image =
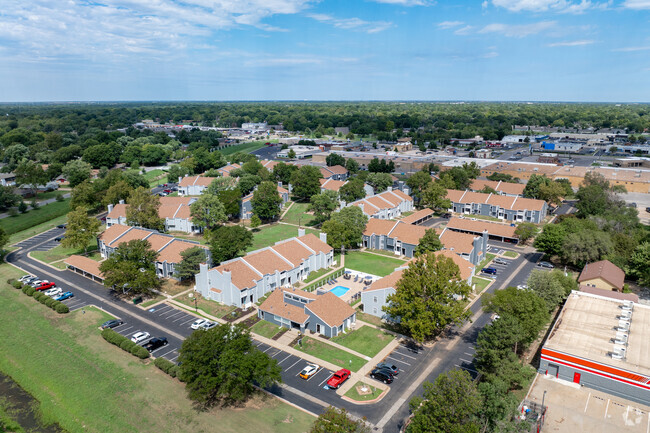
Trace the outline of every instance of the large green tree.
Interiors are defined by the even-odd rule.
[[[201,263],[205,263],[207,259],[206,250],[203,248],[197,246],[185,250],[180,253],[182,259],[175,267],[175,276],[181,280],[193,278],[199,271]]]
[[[14,188],[10,187],[0,186],[0,211],[4,211],[14,206],[19,202],[20,198],[18,195],[13,192]]]
[[[467,372],[463,370],[451,370],[438,376],[433,385],[429,382],[424,383],[424,397],[417,397],[411,400],[410,405],[413,417],[406,431],[408,433],[479,433],[479,420],[477,414],[480,410],[482,401],[475,383]]]
[[[234,325],[225,323],[208,330],[202,330],[192,333],[182,344],[179,357],[181,380],[186,383],[186,389],[190,398],[204,407],[210,407],[216,404],[227,405],[240,404],[246,401],[255,392],[256,386],[265,387],[281,382],[281,369],[276,360],[257,349],[250,337],[249,331],[241,324]]]
[[[251,201],[253,213],[259,217],[263,221],[269,221],[277,218],[280,214],[282,206],[282,199],[278,192],[276,184],[270,181],[266,181],[261,183],[257,189],[253,194]]]
[[[417,258],[404,270],[401,279],[396,283],[395,293],[389,296],[387,300],[387,305],[382,308],[387,315],[398,320],[400,328],[418,342],[423,342],[435,336],[450,324],[460,324],[469,318],[470,310],[464,311],[465,303],[463,299],[471,293],[471,287],[460,276],[460,270],[453,260],[445,256],[428,253]]]
[[[562,244],[562,251],[561,256],[564,261],[577,267],[581,267],[588,263],[600,260],[606,257],[613,249],[613,245],[610,234],[606,232],[593,230],[585,230],[575,233],[571,233],[566,236]]]
[[[545,301],[549,312],[553,311],[566,297],[568,294],[561,282],[557,277],[556,279],[557,272],[561,273],[561,271],[549,272],[537,270],[533,270],[527,281],[528,288],[534,292]]]
[[[327,243],[335,249],[339,249],[343,246],[348,249],[357,247],[362,241],[363,232],[368,221],[368,218],[358,206],[350,206],[342,209],[332,215],[331,219],[322,224],[322,228],[323,232],[327,233]]]
[[[102,197],[102,204],[105,206],[109,204],[117,204],[122,200],[127,201],[134,190],[125,180],[119,180],[114,184],[109,187],[104,193]]]
[[[515,235],[517,235],[522,243],[524,243],[537,234],[538,230],[536,224],[524,222],[519,224],[515,230]]]
[[[310,211],[312,211],[318,222],[322,222],[328,220],[336,209],[338,205],[338,193],[335,191],[327,190],[319,194],[312,196],[310,200]]]
[[[87,163],[81,160],[73,160],[66,163],[62,170],[62,174],[64,178],[68,181],[71,187],[74,187],[84,181],[90,179],[90,176],[92,167]]]
[[[447,190],[440,182],[431,182],[422,193],[420,203],[422,207],[427,207],[435,211],[445,210],[450,208],[452,204],[450,199],[446,198]]]
[[[218,263],[232,259],[238,256],[251,246],[253,241],[253,233],[242,226],[237,225],[235,226],[221,226],[215,229],[211,230],[206,234],[211,248],[212,258],[215,263]]]
[[[4,228],[0,227],[0,260],[4,259],[5,252],[4,248],[7,244],[9,241],[9,236],[4,229]]]
[[[211,229],[227,221],[227,218],[224,207],[222,203],[217,196],[209,194],[203,194],[194,202],[189,206],[193,224],[204,229]]]
[[[79,249],[83,248],[86,253],[90,242],[95,239],[97,234],[100,230],[101,225],[98,219],[88,215],[86,209],[82,207],[79,207],[68,213],[67,218],[67,223],[65,236],[61,243],[63,247]]]
[[[291,182],[291,178],[294,172],[298,170],[298,167],[292,164],[288,164],[281,162],[273,166],[273,178],[283,183],[283,185],[287,185]]]
[[[426,229],[424,236],[420,240],[418,245],[415,250],[415,254],[419,255],[437,251],[443,249],[443,244],[442,244],[436,231],[434,228]]]
[[[318,167],[305,165],[291,175],[291,183],[293,187],[292,193],[300,200],[307,201],[314,195],[318,194],[320,191],[320,183],[319,179],[323,177]]]
[[[128,204],[126,215],[128,225],[143,227],[160,231],[164,230],[164,220],[159,217],[158,210],[160,206],[160,202],[158,197],[151,194],[147,188],[139,187],[130,194],[127,204]]]
[[[429,185],[432,181],[432,177],[428,171],[418,171],[409,177],[406,182],[407,185],[410,189],[413,196],[419,199],[424,191]]]
[[[349,203],[359,200],[365,197],[366,193],[364,187],[364,182],[356,177],[343,184],[339,190],[339,196],[342,201]]]
[[[393,183],[393,181],[390,174],[386,173],[369,173],[366,178],[365,182],[373,188],[375,193],[380,193],[387,190]]]
[[[19,186],[26,185],[33,195],[35,195],[39,185],[43,185],[49,181],[48,177],[45,171],[43,170],[41,165],[31,161],[24,161],[18,165],[14,171],[16,178],[16,184]]]
[[[237,188],[220,191],[216,194],[219,199],[223,204],[225,213],[229,216],[234,218],[238,216],[240,212],[240,204],[242,196],[241,190]]]
[[[103,274],[104,278],[104,285],[107,287],[114,287],[124,293],[139,294],[149,294],[151,290],[160,287],[160,281],[156,275],[155,264],[159,253],[152,250],[149,241],[136,239],[120,245],[111,256],[100,264],[100,270]]]
[[[534,242],[535,248],[550,255],[558,255],[562,253],[563,249],[563,243],[566,236],[566,231],[564,227],[558,224],[548,224],[544,226],[541,234],[537,236]]]
[[[345,168],[346,161],[344,157],[338,154],[334,153],[330,153],[326,158],[326,162],[327,166],[332,166],[337,165],[344,166]]]
[[[650,242],[646,241],[638,245],[634,250],[631,256],[627,270],[629,274],[638,279],[639,284],[646,287],[650,287]]]

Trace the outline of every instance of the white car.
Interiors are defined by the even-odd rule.
[[[528,288],[528,286],[524,284],[525,285],[518,285],[515,287],[519,290],[527,290]]]
[[[61,293],[62,295],[62,289],[57,287],[55,287],[53,288],[48,290],[44,292],[45,295],[51,297],[55,297],[60,295]]]
[[[30,275],[25,275],[18,279],[20,280],[17,281],[24,282],[28,280],[37,277]]]
[[[146,340],[151,336],[148,332],[143,332],[139,331],[132,336],[131,339],[134,343],[139,343]]]
[[[307,365],[299,374],[300,377],[304,379],[308,379],[318,372],[320,368],[318,365],[314,364],[307,364]]]
[[[207,321],[201,325],[199,329],[209,330],[217,326],[217,323],[215,322]]]
[[[191,324],[191,329],[196,330],[200,328],[204,323],[208,322],[208,320],[206,319],[201,318],[196,320]]]

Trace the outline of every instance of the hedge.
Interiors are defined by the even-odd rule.
[[[70,312],[69,307],[59,301],[53,300],[55,299],[46,295],[42,291],[37,291],[29,285],[25,285],[15,280],[10,283],[17,289],[21,289],[26,295],[31,296],[42,304],[45,305],[60,314],[65,314]],[[19,288],[14,282],[20,284]],[[9,283],[9,279],[7,282]]]
[[[145,359],[150,356],[149,352],[143,347],[136,344],[126,337],[123,336],[111,329],[107,328],[107,329],[102,330],[101,334],[104,339],[108,342],[119,347],[123,350],[130,353],[135,356],[139,357],[141,359]]]
[[[58,313],[61,314],[66,314],[70,311],[68,306],[67,305],[60,302],[58,302],[58,304],[54,306],[53,305],[53,309]]]
[[[41,300],[45,297],[46,297],[43,292],[42,294],[40,291],[33,294],[33,298],[42,303],[44,303],[44,299],[42,302]]]
[[[154,362],[154,365],[164,372],[172,377],[177,377],[179,374],[179,368],[177,365],[166,359],[161,357],[157,357]]]

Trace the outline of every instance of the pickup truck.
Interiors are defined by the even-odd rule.
[[[341,369],[332,375],[330,379],[327,382],[328,387],[333,389],[337,389],[350,377],[351,373],[348,369]]]
[[[163,337],[158,337],[160,338],[154,338],[142,346],[150,352],[152,352],[155,350],[168,344],[167,338]]]

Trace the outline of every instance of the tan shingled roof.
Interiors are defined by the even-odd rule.
[[[398,282],[401,278],[404,270],[398,270],[393,272],[387,276],[373,282],[368,289],[363,292],[367,292],[389,288],[395,288]]]
[[[587,264],[583,269],[578,279],[578,282],[588,281],[597,278],[601,278],[621,290],[623,289],[625,274],[623,270],[622,270],[611,262],[606,260],[596,262]]]
[[[98,236],[98,238],[108,244],[121,235],[126,232],[132,227],[123,225],[113,225],[108,228]]]
[[[473,274],[475,268],[473,264],[461,257],[457,254],[451,251],[447,250],[443,250],[433,253],[437,256],[441,255],[449,258],[453,260],[455,264],[459,267],[460,272],[460,276],[462,280],[468,280]]]
[[[340,165],[336,165],[328,167],[327,168],[328,170],[335,174],[345,175],[348,171],[346,168]]]
[[[473,245],[474,235],[452,231],[453,230],[445,230],[440,238],[441,241],[445,249],[451,250],[457,253],[461,253],[470,254],[474,247]]]
[[[452,189],[448,189],[447,191],[446,198],[450,200],[454,203],[461,203],[462,198],[465,193],[465,191],[456,190]]]
[[[407,194],[402,191],[398,189],[393,189],[392,191],[388,191],[391,193],[396,195],[404,201],[413,201],[413,198]]]
[[[106,218],[108,219],[112,219],[125,218],[126,216],[126,209],[128,205],[124,204],[116,204],[111,212],[107,214]]]
[[[532,199],[520,197],[512,204],[511,209],[516,210],[536,210],[541,211],[545,203],[543,200]]]
[[[298,266],[312,254],[306,247],[299,242],[294,239],[273,245],[271,248],[288,260],[296,267]]]
[[[413,224],[417,221],[428,216],[433,214],[434,212],[430,208],[426,208],[421,210],[420,210],[408,216],[401,219],[401,221],[402,221],[408,224]]]
[[[181,205],[189,205],[196,198],[190,197],[180,197],[182,196],[172,197],[167,196],[163,197],[158,197],[161,206],[166,205],[180,206]]]
[[[100,265],[100,262],[91,259],[83,256],[76,255],[72,255],[63,261],[64,263],[103,279],[103,275],[99,269]]]
[[[312,233],[308,233],[305,235],[297,238],[300,242],[304,243],[307,247],[317,252],[317,253],[321,252],[326,254],[332,251],[334,249],[326,243],[320,240],[317,236]]]
[[[193,185],[205,186],[205,187],[209,186],[214,179],[217,179],[214,177],[205,177],[199,175],[195,176],[189,176],[182,178],[179,184],[180,187],[187,187]]]
[[[321,184],[321,188],[338,192],[340,189],[346,182],[332,179],[319,179],[319,180]]]
[[[511,238],[518,238],[515,234],[516,227],[514,227],[508,224],[504,224],[482,220],[473,220],[470,218],[464,218],[452,217],[447,224],[447,228],[474,232],[477,233],[482,233],[485,229],[491,235],[501,236]]]
[[[392,205],[391,207],[396,207],[404,200],[391,192],[393,191],[384,191],[376,196],[386,201]]]
[[[175,238],[154,233],[147,237],[146,236],[146,240],[150,243],[152,251],[161,252],[159,251]]]
[[[250,253],[241,259],[245,260],[245,261],[263,275],[273,274],[277,271],[281,272],[293,269],[293,266],[286,261],[271,249],[258,250],[260,251]]]
[[[366,227],[363,234],[367,236],[376,235],[382,235],[386,236],[394,228],[397,223],[391,220],[385,220],[374,218],[370,218],[367,223]]]
[[[186,250],[196,247],[202,248],[207,251],[207,247],[197,244],[180,239],[175,239],[160,251],[158,259],[159,262],[178,263],[182,261],[181,253]]]
[[[241,260],[234,260],[232,262],[215,267],[214,269],[221,273],[227,272],[231,272],[231,281],[233,285],[241,291],[242,290],[256,286],[256,284],[262,277]]]
[[[336,327],[341,325],[345,319],[355,314],[355,309],[335,295],[330,292],[326,292],[325,294],[321,295],[314,301],[306,305],[305,304],[305,309],[310,311],[317,316],[327,324],[332,327]]]
[[[107,246],[113,247],[117,247],[123,243],[128,242],[132,240],[141,240],[149,236],[152,232],[138,228],[128,226],[124,226],[128,230],[118,239],[113,239]]]
[[[394,228],[391,232],[389,236],[404,243],[414,245],[418,245],[421,238],[424,236],[427,229],[426,227],[413,225],[398,221]]]
[[[526,186],[525,184],[519,183],[515,183],[500,181],[497,190],[504,193],[509,194],[523,195],[523,192]]]
[[[309,316],[304,311],[304,307],[299,307],[285,302],[282,289],[277,289],[270,293],[264,302],[260,305],[259,310],[283,317],[297,323],[302,324],[308,320]]]

